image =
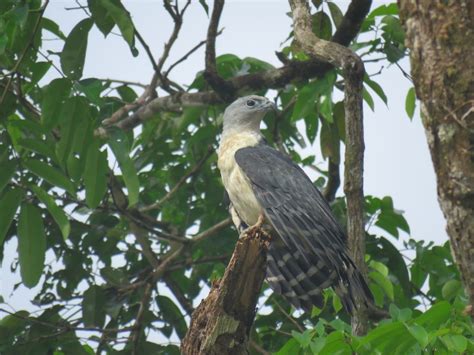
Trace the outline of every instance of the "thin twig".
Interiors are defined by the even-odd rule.
[[[143,326],[142,324],[144,315],[150,301],[151,296],[152,292],[152,286],[151,282],[146,284],[144,292],[142,299],[140,303],[139,309],[135,318],[134,328],[129,337],[129,342],[132,342],[133,346],[132,354],[138,354],[138,348],[141,330]]]
[[[196,243],[200,242],[204,240],[213,235],[219,231],[231,225],[233,220],[229,217],[225,219],[206,230],[200,233],[193,237],[193,242]]]
[[[201,47],[206,44],[207,40],[203,40],[191,49],[183,56],[171,65],[165,72],[163,76],[168,78],[169,73],[178,65],[184,61],[187,60],[190,55],[191,55]],[[224,30],[219,30],[221,31],[217,32],[216,36],[219,36],[222,32]]]
[[[105,126],[109,126],[118,122],[119,121],[130,112],[143,105],[155,96],[156,96],[155,89],[159,81],[163,84],[166,84],[165,89],[168,89],[169,85],[169,80],[162,80],[163,78],[161,71],[165,62],[169,55],[171,49],[177,38],[182,25],[182,21],[184,13],[190,2],[190,0],[188,0],[185,6],[181,12],[176,12],[172,9],[167,0],[164,0],[165,9],[167,10],[174,21],[174,27],[169,39],[165,44],[163,52],[158,62],[156,62],[147,43],[141,35],[139,31],[135,29],[135,34],[137,39],[145,50],[154,70],[154,73],[149,85],[145,89],[141,96],[132,103],[126,104],[115,112],[108,118],[104,120],[102,124]]]

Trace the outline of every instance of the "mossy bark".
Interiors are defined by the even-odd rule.
[[[439,202],[447,222],[447,231],[450,238],[452,251],[463,280],[471,305],[474,304],[474,64],[474,2],[470,0],[399,0],[400,15],[406,32],[406,44],[410,51],[412,74],[417,96],[421,102],[421,114],[432,159],[437,177],[437,186]]]

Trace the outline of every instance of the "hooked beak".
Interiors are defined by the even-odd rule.
[[[262,107],[267,111],[276,111],[276,107],[274,103],[271,101],[267,99],[266,102],[264,102]]]

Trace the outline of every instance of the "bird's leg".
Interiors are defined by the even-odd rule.
[[[257,231],[261,230],[262,227],[264,223],[265,219],[263,212],[261,212],[258,217],[257,222],[253,225],[245,229],[241,235],[249,235],[254,236]]]

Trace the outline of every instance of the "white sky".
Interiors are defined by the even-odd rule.
[[[384,89],[388,97],[388,107],[374,94],[375,114],[365,104],[365,193],[380,197],[392,195],[396,209],[405,211],[405,216],[411,228],[411,236],[416,239],[432,240],[439,244],[446,242],[445,222],[437,202],[435,177],[418,109],[412,122],[405,113],[405,96],[411,84],[401,74],[400,70],[393,66],[374,78]],[[227,1],[219,27],[226,28],[217,41],[216,48],[217,54],[232,53],[241,57],[252,56],[271,63],[276,66],[281,66],[274,53],[291,30],[291,19],[285,14],[290,10],[287,1],[283,0],[268,1]],[[90,34],[84,77],[112,78],[148,83],[152,74],[152,68],[143,49],[137,44],[140,54],[138,58],[134,58],[122,38],[111,34],[107,39],[94,27]],[[124,1],[133,16],[134,23],[151,48],[155,57],[159,57],[172,25],[159,0]],[[208,18],[197,1],[193,1],[185,16],[183,27],[165,68],[183,55],[191,48],[206,37]],[[13,285],[20,281],[19,273],[10,273],[10,264],[16,256],[16,240],[7,243],[0,277],[0,294],[16,311],[23,308],[32,309],[29,301],[38,289],[28,290],[22,285],[11,298]],[[58,23],[66,36],[74,25],[86,15],[81,11],[65,11],[64,7],[76,7],[74,0],[65,1],[51,0],[45,15]],[[202,70],[204,65],[204,49],[202,48],[173,71],[171,77],[179,83],[191,83],[197,71]],[[379,65],[366,65],[368,74],[378,71]],[[61,50],[61,43],[48,41],[47,46]],[[336,1],[344,10],[350,1]],[[372,9],[385,2],[375,0]],[[52,69],[47,81],[57,75]],[[408,71],[408,60],[401,63]],[[406,235],[401,234],[401,238],[407,239]]]

